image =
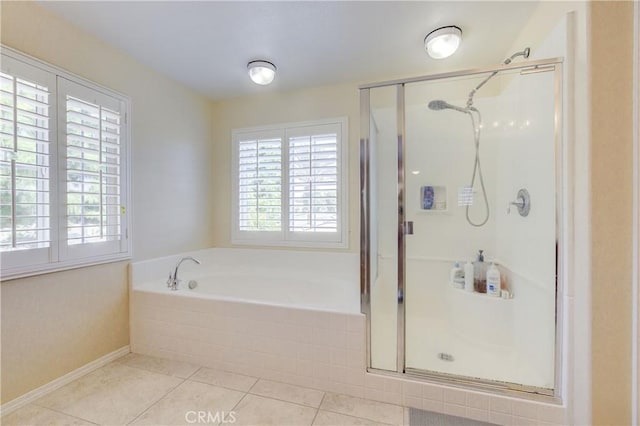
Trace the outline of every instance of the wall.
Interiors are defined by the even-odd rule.
[[[212,199],[212,104],[209,100],[158,74],[57,17],[33,2],[2,2],[0,40],[4,44],[127,95],[132,98],[133,242],[134,258],[138,260],[211,246],[213,242]],[[126,262],[111,264],[2,282],[2,403],[6,402],[129,343]]]
[[[632,231],[632,151],[633,125],[632,104],[633,90],[632,69],[633,47],[633,2],[594,2],[590,4],[591,18],[591,30],[589,38],[591,48],[590,75],[591,101],[591,119],[592,179],[591,183],[592,243],[592,320],[593,332],[592,356],[593,368],[593,424],[631,424],[631,369]]]
[[[293,92],[269,93],[217,102],[214,109],[213,120],[216,124],[214,140],[214,148],[212,168],[214,175],[216,202],[213,206],[214,243],[215,247],[231,247],[231,208],[232,204],[231,183],[231,133],[232,129],[282,123],[306,121],[347,116],[349,132],[347,141],[349,145],[348,155],[349,185],[348,197],[349,201],[349,251],[359,252],[359,96],[357,86],[353,84],[306,89]]]

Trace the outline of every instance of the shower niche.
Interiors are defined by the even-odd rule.
[[[416,78],[401,82],[383,83],[361,87],[362,283],[362,305],[370,328],[368,368],[429,379],[510,392],[526,392],[546,398],[556,396],[559,373],[559,308],[556,300],[562,244],[562,215],[558,213],[562,198],[560,96],[562,61],[557,59],[530,61],[519,59],[500,67]],[[507,289],[508,300],[453,288],[449,280],[454,263],[475,262],[478,250],[484,250],[485,262],[500,265],[502,289]],[[515,194],[520,194],[525,187],[529,201],[527,215],[521,214]]]
[[[419,209],[426,212],[447,212],[448,208],[447,187],[440,185],[424,185],[420,187],[419,196]]]

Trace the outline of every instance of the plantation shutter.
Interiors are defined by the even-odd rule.
[[[123,216],[126,212],[122,181],[126,178],[123,157],[125,138],[123,133],[124,123],[124,111],[121,101],[90,88],[63,79],[59,87],[59,103],[65,107],[60,119],[61,138],[64,142],[60,160],[64,186],[61,218],[61,236],[64,248],[61,252],[61,257],[68,256],[74,258],[86,256],[96,256],[117,253],[126,249],[125,221]]]
[[[347,119],[343,118],[275,126],[259,129],[254,128],[233,130],[233,160],[234,168],[232,217],[236,220],[232,233],[232,242],[240,244],[254,244],[313,247],[345,247],[347,240],[345,211],[346,197],[346,183],[344,165],[346,149],[342,141],[347,127]]]
[[[129,197],[128,134],[127,113],[130,101],[123,95],[72,75],[3,45],[0,49],[0,279],[10,279],[81,266],[129,258],[131,246],[128,231],[127,201]]]
[[[51,119],[55,106],[55,97],[51,92],[55,87],[55,79],[39,69],[27,66],[10,58],[3,58],[0,79],[0,250],[3,254],[3,261],[18,265],[45,263],[49,261],[52,236],[50,198],[50,183],[53,148],[51,142],[55,122]]]
[[[314,239],[335,240],[340,232],[340,191],[341,169],[340,146],[341,130],[339,125],[335,124],[291,129],[287,131],[288,148],[289,182],[288,205],[290,239],[307,239],[309,233],[317,234]]]
[[[277,134],[265,134],[257,135],[245,134],[240,136],[237,142],[237,156],[238,177],[237,186],[238,200],[238,229],[242,232],[258,232],[263,231],[280,232],[282,228],[282,138]]]

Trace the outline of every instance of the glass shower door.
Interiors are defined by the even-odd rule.
[[[396,371],[398,367],[398,311],[397,296],[399,263],[398,238],[398,107],[397,87],[387,86],[369,90],[368,168],[369,200],[369,233],[370,315],[370,367],[379,370]]]
[[[557,227],[556,223],[558,103],[555,96],[560,75],[557,65],[531,72],[507,71],[495,75],[476,94],[468,108],[469,92],[488,77],[490,73],[405,84],[404,216],[413,226],[413,232],[405,236],[405,370],[416,374],[453,375],[478,381],[499,382],[551,391],[555,385]],[[492,261],[500,273],[495,297],[486,293],[486,276]],[[465,290],[464,264],[474,262],[474,290]],[[484,262],[477,262],[479,250],[483,250]]]

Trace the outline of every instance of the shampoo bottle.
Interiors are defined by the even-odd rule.
[[[461,267],[459,262],[455,262],[454,266],[450,272],[450,284],[456,288],[462,289],[464,286],[464,272],[462,267]]]
[[[475,291],[474,290],[474,269],[473,264],[469,261],[467,261],[464,267],[464,272],[465,284],[464,286],[466,291],[471,292]]]
[[[486,293],[486,275],[487,269],[484,260],[483,250],[479,250],[477,260],[474,264],[474,288],[476,292],[482,293]]]
[[[493,262],[487,272],[486,279],[487,294],[496,297],[500,297],[501,293],[501,281],[500,272]]]

